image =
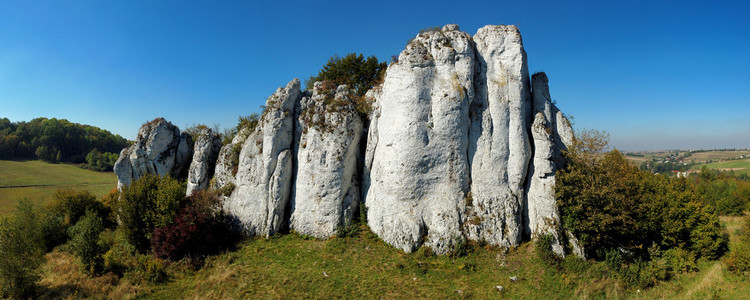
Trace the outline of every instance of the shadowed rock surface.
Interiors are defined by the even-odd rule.
[[[194,144],[194,152],[188,173],[186,195],[191,195],[193,191],[202,190],[207,188],[209,184],[209,180],[213,177],[219,152],[221,148],[221,141],[219,136],[210,129],[203,129]]]

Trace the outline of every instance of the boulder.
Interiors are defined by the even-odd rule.
[[[135,143],[122,151],[114,167],[114,171],[118,178],[118,189],[127,186],[133,181],[148,173],[163,176],[167,175],[178,178],[183,178],[187,171],[189,160],[192,155],[191,138],[188,134],[181,134],[179,129],[163,118],[158,118],[144,124],[139,130]]]
[[[362,128],[362,122],[352,100],[352,93],[346,85],[335,87],[327,87],[321,82],[317,82],[311,96],[301,98],[295,140],[296,157],[295,162],[296,178],[292,191],[290,228],[299,233],[319,238],[327,238],[336,234],[337,229],[352,223],[352,218],[359,202],[359,179],[357,168]]]
[[[293,139],[295,107],[301,96],[299,79],[294,79],[284,87],[280,87],[266,102],[266,109],[257,126],[244,142],[239,153],[238,167],[234,181],[236,187],[224,203],[224,208],[238,220],[242,225],[246,234],[253,236],[271,236],[280,229],[284,221],[285,210],[291,193],[292,181]]]
[[[190,196],[194,191],[206,189],[208,187],[210,179],[213,177],[219,152],[221,149],[221,140],[218,134],[214,133],[211,129],[203,129],[200,133],[194,145],[194,152],[188,173],[186,195]]]

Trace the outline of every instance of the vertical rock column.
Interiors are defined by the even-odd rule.
[[[531,102],[527,63],[520,33],[515,26],[496,26],[490,25],[479,29],[473,40],[476,44],[478,65],[474,87],[476,91],[470,110],[471,124],[469,135],[469,161],[471,165],[471,196],[466,198],[469,206],[465,224],[467,235],[474,240],[483,240],[493,245],[510,246],[520,243],[522,231],[521,217],[525,194],[525,183],[531,152],[528,133],[531,110]]]
[[[194,144],[194,153],[188,174],[187,183],[186,195],[189,196],[195,191],[204,189],[208,187],[209,181],[213,176],[219,152],[221,148],[221,141],[218,135],[210,129],[203,129]]]
[[[526,220],[526,227],[532,238],[536,238],[541,235],[551,235],[553,239],[552,244],[552,250],[560,256],[564,256],[563,237],[561,230],[559,209],[556,202],[554,189],[555,183],[555,174],[557,170],[563,167],[564,161],[561,152],[566,149],[566,142],[569,143],[572,138],[572,130],[569,123],[551,101],[548,84],[548,79],[545,73],[536,73],[532,78],[534,112],[535,116],[531,129],[534,146],[534,156],[529,175],[529,183],[527,195]],[[563,141],[563,137],[568,141]]]
[[[461,232],[461,213],[469,186],[469,172],[467,156],[468,130],[468,106],[473,97],[474,51],[469,34],[458,31],[457,25],[447,25],[441,30],[421,33],[400,53],[398,62],[389,66],[381,94],[377,100],[377,118],[372,122],[370,130],[377,134],[368,136],[369,143],[377,142],[367,146],[365,183],[367,187],[365,203],[368,209],[367,219],[371,229],[386,242],[408,252],[412,251],[424,243],[438,253],[447,253],[454,243],[463,238]]]
[[[292,154],[295,107],[301,96],[299,79],[295,79],[284,87],[278,89],[266,102],[266,109],[256,129],[248,137],[241,148],[235,181],[236,187],[230,196],[224,202],[225,209],[236,217],[242,224],[247,235],[271,236],[278,231],[282,225],[285,209],[289,199],[292,183]]]
[[[354,106],[351,92],[347,86],[328,87],[317,81],[311,97],[305,97],[301,100],[298,115],[298,123],[295,140],[297,152],[296,157],[296,178],[294,183],[291,210],[290,228],[300,233],[320,238],[327,238],[336,234],[338,228],[350,224],[359,200],[359,176],[356,175],[362,129],[362,122]]]

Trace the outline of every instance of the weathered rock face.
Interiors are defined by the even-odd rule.
[[[534,192],[527,195],[527,182],[546,171],[555,171],[555,165],[542,165],[560,153],[556,126],[554,137],[541,135],[534,128],[544,128],[549,121],[555,127],[558,121],[557,111],[547,97],[548,107],[540,106],[541,111],[550,110],[550,117],[532,124],[532,114],[537,108],[533,106],[526,57],[520,34],[515,26],[488,26],[481,28],[473,38],[462,32],[454,25],[446,25],[442,30],[422,33],[415,38],[400,55],[398,62],[390,65],[382,89],[372,91],[371,96],[376,97],[367,140],[363,186],[370,228],[388,243],[406,251],[412,251],[424,243],[438,253],[446,253],[457,240],[466,238],[503,246],[517,245],[523,236],[526,219],[533,218],[534,229],[546,216],[560,222],[553,197],[538,201],[536,197],[547,196],[554,185],[554,177],[534,184]],[[535,208],[535,216],[527,215],[527,196],[545,208]],[[530,134],[539,141],[540,154],[533,151]],[[562,136],[573,137],[568,127]],[[547,213],[545,205],[549,205],[556,213]]]
[[[211,181],[211,188],[218,189],[235,185],[235,176],[237,172],[239,163],[239,155],[242,146],[250,134],[250,130],[248,128],[244,128],[236,134],[231,143],[223,146],[219,152],[213,179]]]
[[[534,150],[533,163],[529,172],[528,200],[526,208],[527,222],[526,230],[533,237],[540,235],[552,235],[552,245],[553,251],[561,256],[565,255],[563,243],[565,237],[561,232],[559,210],[556,202],[554,188],[556,171],[564,167],[564,160],[562,154],[572,138],[572,128],[567,120],[552,102],[549,91],[547,75],[543,73],[537,73],[532,77],[533,99],[535,118],[531,128]]]
[[[279,230],[282,224],[285,210],[291,193],[292,179],[294,112],[295,106],[301,96],[299,79],[295,79],[286,86],[277,90],[266,102],[266,110],[254,132],[250,134],[244,143],[239,154],[239,162],[235,179],[236,188],[224,203],[225,209],[236,217],[243,225],[247,234],[254,235],[270,236]]]
[[[194,147],[194,152],[188,173],[186,195],[191,195],[193,191],[202,190],[208,187],[210,179],[213,177],[219,152],[221,149],[221,141],[219,136],[210,129],[204,129],[195,142]]]
[[[474,52],[470,35],[449,27],[441,31],[429,32],[418,35],[399,56],[399,62],[389,66],[381,94],[377,101],[377,117],[373,118],[369,143],[367,156],[371,161],[367,175],[369,182],[366,201],[369,227],[387,242],[408,252],[414,250],[425,236],[428,245],[441,254],[461,238],[461,211],[465,209],[464,200],[469,190],[469,170],[467,154],[469,131],[469,104],[473,98]]]
[[[291,211],[290,228],[300,233],[320,238],[327,238],[336,234],[337,228],[350,224],[359,200],[359,178],[356,173],[360,139],[362,130],[362,122],[350,98],[350,90],[344,84],[336,89],[324,87],[320,81],[315,86],[312,96],[302,98],[300,103],[295,141],[296,145],[296,179],[294,184]]]
[[[576,254],[575,238],[560,230],[560,218],[554,195],[555,172],[564,166],[562,152],[574,139],[570,123],[551,101],[547,77],[542,72],[529,79],[526,55],[516,26],[484,26],[473,37],[459,30],[457,25],[447,25],[440,30],[420,33],[388,68],[384,83],[368,91],[364,98],[372,103],[368,129],[353,105],[354,94],[345,86],[332,87],[318,82],[311,93],[300,91],[300,81],[295,79],[269,97],[257,127],[244,129],[213,158],[219,146],[216,137],[202,137],[197,142],[189,177],[190,190],[204,188],[211,175],[211,160],[217,160],[211,187],[232,192],[224,200],[224,209],[237,218],[249,235],[271,236],[285,226],[302,234],[323,238],[334,235],[337,229],[350,223],[360,201],[365,202],[369,227],[387,243],[409,252],[425,245],[437,253],[448,253],[456,244],[468,239],[506,247],[516,245],[525,237],[554,236],[553,250],[564,256],[564,240],[570,241]],[[183,175],[191,150],[184,134],[163,119],[158,119],[142,127],[137,144],[123,151],[115,169],[122,185],[145,173]]]
[[[133,181],[148,173],[163,176],[168,175],[178,178],[184,178],[192,153],[191,138],[187,133],[180,134],[180,130],[169,122],[162,118],[158,118],[145,124],[140,128],[135,144],[122,150],[119,158],[114,167],[114,171],[118,178],[118,189],[128,185]]]
[[[474,38],[478,58],[477,73],[474,84],[476,95],[471,104],[471,121],[469,157],[471,165],[472,195],[473,201],[467,226],[467,233],[470,238],[476,240],[484,240],[491,244],[509,246],[519,244],[522,232],[522,205],[525,196],[524,187],[531,150],[528,137],[529,117],[531,110],[530,90],[526,57],[520,34],[515,26],[485,26],[478,31]]]

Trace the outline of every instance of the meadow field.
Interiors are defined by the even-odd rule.
[[[111,273],[92,278],[81,273],[72,254],[58,250],[48,253],[41,283],[46,291],[41,298],[53,299],[70,297],[172,299],[192,298],[217,299],[359,298],[413,299],[417,298],[464,299],[510,298],[519,299],[621,298],[627,299],[741,299],[750,294],[750,280],[728,272],[723,261],[698,261],[699,271],[677,275],[674,279],[644,290],[624,287],[609,277],[602,263],[587,263],[573,257],[564,260],[559,270],[550,266],[535,256],[533,244],[528,242],[508,250],[474,244],[468,255],[462,257],[436,256],[419,251],[409,254],[386,244],[362,225],[359,233],[352,237],[336,237],[325,240],[314,239],[294,234],[280,235],[269,239],[255,238],[244,241],[237,250],[208,258],[203,267],[196,271],[183,261],[170,263],[166,267],[168,278],[164,283],[133,282],[127,277],[119,278]],[[735,245],[737,241],[736,232],[742,221],[742,217],[721,217]]]
[[[0,160],[0,215],[4,215],[13,209],[20,199],[26,198],[37,204],[43,204],[50,200],[54,192],[60,189],[88,190],[98,197],[103,196],[117,186],[117,179],[113,172],[100,172],[83,169],[76,165],[59,163],[55,164],[44,162],[39,160],[27,161],[18,161]]]

